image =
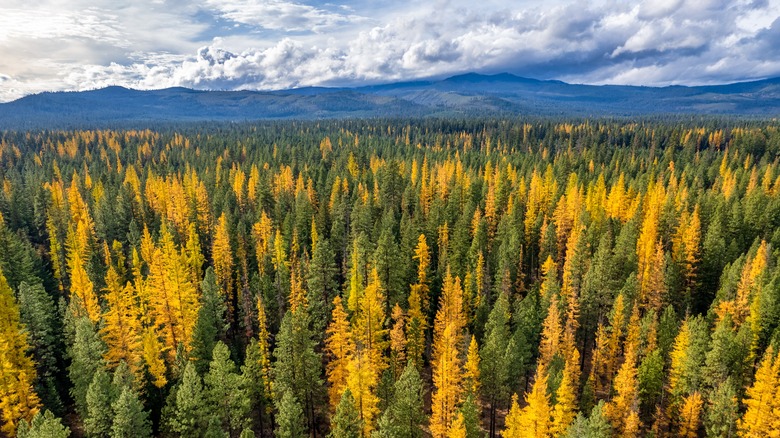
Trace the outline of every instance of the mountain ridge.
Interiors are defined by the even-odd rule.
[[[242,121],[269,119],[295,119],[454,116],[528,116],[631,117],[667,114],[722,115],[772,117],[780,115],[780,77],[726,84],[693,86],[675,85],[660,87],[645,86],[573,84],[555,80],[540,80],[503,73],[493,74],[465,73],[441,79],[399,82],[353,87],[307,87],[266,91],[244,90],[201,90],[179,87],[150,90],[138,90],[117,86],[85,91],[46,92],[27,96],[0,105],[0,129],[29,129],[43,127],[88,127],[155,122]]]

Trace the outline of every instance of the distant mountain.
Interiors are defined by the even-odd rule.
[[[684,86],[650,87],[607,85],[603,86],[583,85],[523,78],[506,73],[494,75],[469,73],[441,80],[405,82],[350,88],[311,87],[276,91],[203,91],[177,87],[167,89],[144,91],[113,87],[90,91],[42,93],[0,105],[0,129],[60,128],[135,125],[158,122],[219,121],[242,121],[264,119],[300,119],[382,117],[466,116],[477,115],[511,116],[515,115],[634,116],[665,114],[743,115],[763,117],[780,116],[780,78],[712,86]]]

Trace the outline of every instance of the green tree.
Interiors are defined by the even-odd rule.
[[[736,426],[739,415],[739,406],[737,392],[732,379],[728,379],[720,384],[708,395],[709,406],[705,415],[704,423],[707,436],[716,437],[732,437],[736,436]]]
[[[175,406],[170,418],[168,420],[168,428],[183,437],[191,437],[198,436],[205,425],[204,418],[207,414],[205,410],[203,385],[194,364],[190,362],[185,366],[181,381],[176,390],[175,401]]]
[[[480,415],[479,408],[475,400],[475,395],[469,394],[461,406],[460,411],[463,416],[466,433],[466,438],[481,438],[484,436],[480,424]]]
[[[277,338],[277,345],[274,351],[276,360],[273,366],[274,388],[277,397],[282,397],[289,391],[297,403],[301,403],[309,429],[316,426],[315,409],[324,397],[321,376],[322,362],[320,356],[315,350],[316,343],[313,338],[313,334],[308,325],[308,316],[304,306],[294,312],[288,311],[283,318]],[[281,399],[276,402],[281,404]]]
[[[424,436],[422,427],[425,421],[423,396],[424,392],[423,382],[414,364],[409,362],[395,385],[394,396],[379,421],[380,437],[420,437]]]
[[[250,407],[250,399],[242,376],[237,373],[235,364],[230,358],[230,352],[225,344],[219,341],[214,348],[212,360],[209,367],[209,371],[204,378],[209,411],[218,419],[223,429],[232,436],[239,433],[246,425]]]
[[[270,411],[271,403],[271,394],[268,394],[267,388],[271,387],[263,367],[262,358],[262,353],[257,339],[253,338],[247,346],[244,365],[241,368],[243,379],[249,396],[252,416],[258,421],[257,425],[261,431],[265,428],[265,423],[266,413]]]
[[[201,300],[201,306],[198,313],[198,319],[193,331],[192,348],[191,355],[195,360],[196,368],[200,374],[207,372],[214,348],[217,342],[224,337],[229,326],[226,320],[227,308],[223,294],[220,290],[213,268],[209,267],[206,271],[201,286],[202,291]]]
[[[30,423],[23,420],[20,423],[17,432],[17,438],[68,438],[71,433],[62,423],[60,419],[55,417],[51,411],[47,410],[42,413],[40,412],[34,416]]]
[[[28,341],[30,345],[33,359],[36,364],[37,372],[37,379],[35,385],[36,392],[45,406],[57,413],[61,413],[62,403],[58,393],[57,382],[59,371],[58,362],[62,346],[62,340],[61,326],[57,318],[58,312],[53,300],[40,283],[32,286],[22,281],[18,289],[20,320],[26,327],[28,334]]]
[[[108,437],[111,431],[114,414],[112,410],[112,405],[118,395],[109,375],[104,369],[100,368],[95,372],[91,383],[88,389],[86,397],[87,409],[87,415],[84,419],[84,430],[89,437],[101,438]]]
[[[606,417],[603,413],[604,401],[600,401],[592,410],[590,416],[586,418],[582,413],[579,413],[569,428],[565,438],[609,438],[613,436],[611,427]]]
[[[485,327],[485,337],[480,353],[480,364],[481,392],[489,407],[489,433],[491,437],[495,437],[497,432],[496,427],[496,413],[499,407],[508,400],[510,391],[508,383],[511,356],[513,352],[510,341],[509,321],[510,317],[507,294],[501,294],[494,305]]]
[[[290,390],[285,390],[277,405],[278,414],[276,418],[277,424],[276,437],[281,438],[302,438],[307,435],[306,430],[303,410],[300,404]]]
[[[320,340],[324,335],[326,325],[330,318],[330,303],[337,292],[338,286],[336,278],[337,268],[335,260],[335,256],[328,239],[324,238],[319,238],[313,249],[307,277],[307,296],[314,333],[318,335]]]
[[[111,429],[111,438],[148,438],[152,436],[151,422],[149,420],[149,416],[138,396],[132,389],[124,388],[116,401],[112,405],[114,413],[113,423]]]
[[[362,426],[358,410],[355,406],[355,401],[350,390],[347,388],[342,395],[339,403],[334,414],[331,419],[331,431],[328,438],[360,438],[362,430]]]
[[[84,418],[88,417],[87,402],[87,392],[97,370],[105,367],[103,357],[105,346],[91,320],[85,316],[75,320],[75,338],[69,350],[71,362],[68,368],[70,379],[73,385],[70,392],[75,404],[77,412]]]

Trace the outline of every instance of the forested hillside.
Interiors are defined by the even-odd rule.
[[[0,133],[0,435],[28,438],[91,437],[446,437],[771,436],[780,432],[780,169],[780,126],[774,121],[762,123],[733,120],[674,122],[431,120],[408,122],[386,120],[262,123],[152,130]]]

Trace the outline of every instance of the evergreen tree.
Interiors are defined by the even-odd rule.
[[[328,239],[320,238],[313,247],[311,260],[308,267],[307,280],[307,298],[309,303],[314,332],[321,336],[325,329],[327,323],[330,319],[331,311],[330,304],[337,292],[338,284],[336,280],[337,267],[334,254]]]
[[[331,420],[331,431],[328,438],[361,438],[362,428],[360,417],[350,390],[346,389],[343,393],[341,399]]]
[[[64,426],[59,418],[57,418],[49,411],[47,410],[42,413],[36,414],[30,422],[22,421],[19,425],[17,433],[17,438],[68,438],[72,432]]]
[[[75,338],[69,350],[71,362],[68,369],[70,378],[73,385],[70,392],[74,400],[76,410],[83,418],[87,418],[87,403],[86,398],[89,387],[97,370],[105,367],[103,356],[105,347],[90,319],[82,317],[75,320]]]
[[[204,417],[207,416],[206,405],[204,404],[205,396],[201,381],[194,364],[190,362],[186,366],[182,375],[182,379],[176,390],[175,401],[175,405],[171,416],[168,420],[168,425],[171,430],[183,437],[198,436],[205,426]]]
[[[603,413],[604,402],[602,401],[595,406],[587,418],[580,412],[566,434],[566,438],[608,438],[612,436],[612,431],[609,423]]]
[[[137,395],[132,389],[124,388],[112,406],[114,414],[110,437],[113,438],[148,438],[152,436],[152,430],[148,415]]]
[[[57,379],[60,371],[58,366],[62,345],[62,337],[61,326],[57,318],[58,312],[54,302],[41,284],[31,286],[22,281],[18,289],[20,316],[20,322],[26,327],[33,360],[36,364],[37,372],[37,380],[35,386],[35,390],[44,405],[55,412],[60,412],[63,406],[58,391]]]
[[[224,337],[229,326],[225,319],[227,310],[224,296],[220,289],[212,268],[210,266],[206,271],[201,286],[201,303],[193,334],[191,355],[195,360],[196,369],[201,373],[206,373],[209,363],[213,354],[213,350],[217,342]]]
[[[112,410],[112,405],[118,395],[116,389],[112,383],[108,373],[103,369],[99,368],[94,374],[93,378],[86,395],[87,411],[87,415],[84,419],[84,430],[89,437],[104,438],[110,436],[114,414]]]
[[[422,427],[425,420],[423,396],[424,392],[423,383],[415,366],[410,362],[406,367],[395,385],[394,397],[380,419],[379,424],[380,437],[420,437],[424,436]]]
[[[276,437],[281,438],[302,438],[307,435],[303,410],[301,406],[293,394],[291,390],[284,390],[283,394],[280,398],[277,407],[278,414],[276,418],[277,422]]]
[[[250,405],[250,400],[246,390],[246,386],[241,375],[237,373],[235,364],[230,358],[228,347],[220,341],[214,347],[212,360],[209,366],[209,370],[204,379],[206,398],[209,410],[219,421],[223,429],[231,435],[239,433],[246,426]]]
[[[459,411],[463,416],[464,425],[466,438],[480,438],[484,436],[480,423],[480,411],[475,399],[476,395],[468,394]]]
[[[508,382],[509,372],[509,363],[511,352],[510,344],[508,296],[501,294],[490,313],[485,329],[485,336],[480,353],[480,371],[482,391],[482,395],[489,407],[489,431],[490,437],[496,436],[496,412],[501,405],[506,402],[509,392]]]

